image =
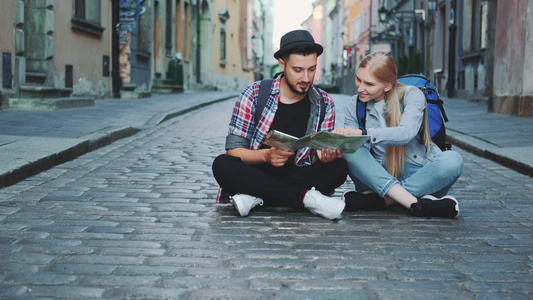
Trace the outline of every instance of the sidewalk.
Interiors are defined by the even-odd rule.
[[[0,188],[11,185],[19,181],[52,167],[73,159],[88,152],[109,144],[117,140],[134,134],[143,129],[154,126],[171,118],[206,105],[237,97],[239,93],[233,92],[199,92],[193,93],[162,95],[154,95],[150,98],[138,99],[109,99],[97,100],[94,106],[53,111],[0,110]]]
[[[443,98],[445,108],[449,121],[446,125],[448,139],[451,143],[477,155],[492,160],[526,175],[533,176],[533,117],[519,117],[501,114],[487,113],[487,103],[471,102],[461,99],[450,98],[452,99]]]
[[[159,124],[171,118],[206,105],[238,97],[238,92],[201,92],[167,95],[154,95],[150,98],[129,100],[111,99],[97,100],[95,106],[57,111],[32,111],[0,110],[0,188],[7,186],[117,140],[134,134],[139,131]],[[444,106],[449,119],[447,126],[448,140],[453,144],[478,155],[495,161],[525,174],[533,177],[533,117],[517,117],[488,113],[486,104],[471,102],[460,99],[444,99]],[[350,97],[345,95],[332,95],[339,110],[350,101]],[[337,118],[342,119],[342,113]]]

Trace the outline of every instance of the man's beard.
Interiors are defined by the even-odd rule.
[[[283,77],[286,83],[292,92],[293,92],[300,95],[306,95],[308,91],[309,90],[301,91],[299,90],[293,85],[288,81],[286,76]]]

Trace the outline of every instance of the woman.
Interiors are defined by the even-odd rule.
[[[336,128],[335,132],[348,135],[371,135],[370,141],[354,153],[342,154],[349,166],[350,176],[355,183],[356,191],[346,192],[343,196],[348,211],[361,210],[380,210],[389,205],[398,203],[407,208],[413,216],[419,216],[455,218],[459,213],[459,205],[454,197],[446,194],[462,173],[463,165],[462,157],[454,151],[442,151],[432,143],[429,133],[427,121],[425,96],[418,88],[397,83],[397,70],[393,58],[386,53],[376,52],[365,57],[358,68],[356,79],[359,101],[367,103],[365,127],[360,126],[358,121],[355,97],[346,113],[345,128]]]

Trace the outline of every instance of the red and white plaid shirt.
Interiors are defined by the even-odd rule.
[[[242,137],[250,141],[249,145],[249,149],[259,149],[263,140],[269,131],[278,107],[279,100],[280,86],[281,75],[273,81],[270,93],[270,97],[266,104],[259,122],[255,122],[255,110],[259,93],[260,81],[254,83],[244,90],[235,104],[229,127],[228,135],[234,135]],[[330,95],[320,89],[312,87],[308,93],[311,101],[316,106],[312,131],[305,134],[311,134],[320,131],[333,131],[335,117],[333,100]],[[310,165],[311,161],[310,155],[312,151],[308,146],[297,151],[295,160],[295,164],[299,166]],[[320,95],[317,93],[321,93],[324,100],[324,107],[326,111],[324,119],[319,130],[318,126],[320,115]]]
[[[280,88],[281,75],[273,81],[270,92],[270,98],[268,99],[259,122],[256,123],[255,116],[255,110],[259,93],[260,81],[254,83],[246,88],[241,94],[234,107],[232,116],[230,121],[228,134],[243,137],[249,141],[248,148],[254,150],[259,149],[263,140],[269,131],[278,107]],[[308,93],[310,101],[315,105],[313,120],[312,131],[305,134],[311,134],[320,131],[332,131],[334,127],[335,116],[333,100],[329,94],[322,90],[313,86]],[[297,150],[294,164],[301,166],[311,165],[312,156],[311,158],[312,149],[308,147]],[[229,203],[229,196],[220,188],[216,202],[219,203]],[[319,131],[318,127],[320,119],[321,100],[320,93],[324,101],[325,115]]]

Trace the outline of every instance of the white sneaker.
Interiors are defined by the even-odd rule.
[[[260,198],[244,194],[237,194],[232,197],[233,201],[233,202],[239,213],[242,217],[244,217],[248,215],[250,211],[250,210],[258,205],[263,205],[263,200]]]
[[[345,202],[339,199],[328,197],[317,191],[314,187],[307,192],[304,198],[303,202],[305,207],[314,214],[321,216],[328,219],[333,219],[339,216],[342,212],[345,206]]]

